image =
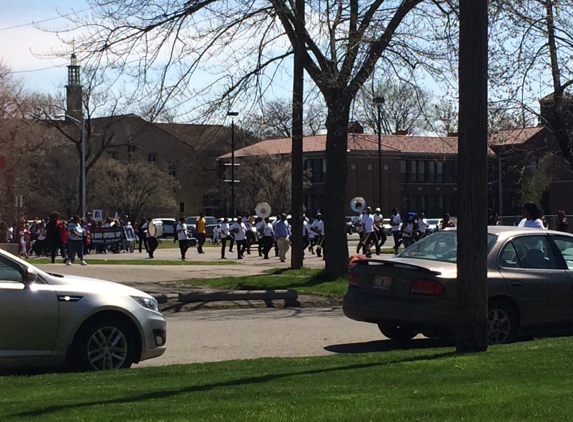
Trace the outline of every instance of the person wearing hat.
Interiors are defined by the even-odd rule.
[[[374,218],[374,226],[375,232],[374,230],[376,253],[379,256],[381,252],[381,247],[383,246],[387,239],[386,233],[385,233],[383,225],[383,215],[381,214],[381,210],[379,207],[375,209]]]

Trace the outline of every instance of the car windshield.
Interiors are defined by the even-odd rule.
[[[396,256],[403,258],[410,258],[434,260],[439,261],[456,262],[457,258],[457,231],[453,230],[449,231],[442,231],[431,235],[415,243]],[[492,234],[488,234],[487,243],[488,241],[488,253],[497,240],[497,236]]]

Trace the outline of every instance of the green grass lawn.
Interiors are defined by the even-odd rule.
[[[332,281],[327,281],[324,276],[322,270],[304,268],[299,270],[287,269],[273,269],[265,271],[267,274],[262,275],[200,279],[196,279],[185,281],[186,284],[240,290],[288,289],[295,289],[301,294],[333,295],[342,297],[346,290],[347,286],[347,278],[342,278]]]
[[[263,421],[281,422],[396,421],[568,421],[573,413],[573,379],[570,375],[573,368],[573,338],[553,338],[490,348],[486,353],[457,356],[451,348],[384,351],[387,341],[378,341],[380,352],[359,354],[352,353],[310,358],[274,358],[127,370],[107,373],[64,374],[0,377],[0,420],[7,421]]]

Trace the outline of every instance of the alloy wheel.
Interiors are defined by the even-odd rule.
[[[93,333],[87,344],[87,355],[90,365],[97,370],[104,370],[117,369],[121,368],[127,357],[129,350],[128,342],[122,331],[114,327],[107,326],[100,328]]]

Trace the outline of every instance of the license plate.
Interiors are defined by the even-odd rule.
[[[391,276],[375,275],[372,287],[374,288],[381,289],[390,289],[393,281]]]

